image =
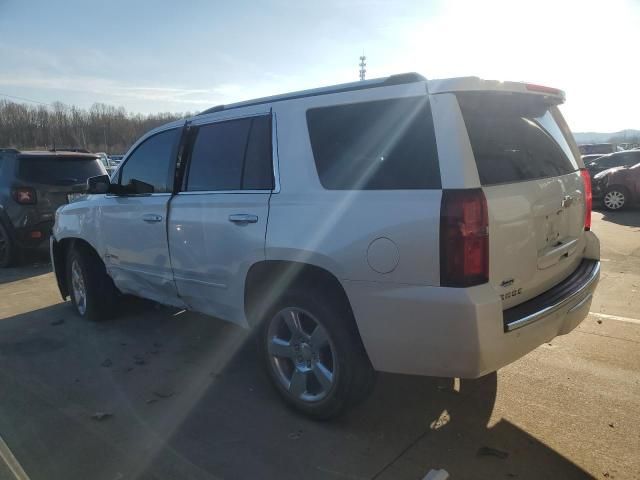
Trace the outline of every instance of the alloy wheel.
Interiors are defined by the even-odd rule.
[[[270,322],[267,334],[267,350],[271,367],[282,387],[294,398],[307,402],[316,402],[325,398],[336,384],[337,364],[335,349],[326,329],[311,313],[302,309],[293,307],[287,307],[276,314]]]

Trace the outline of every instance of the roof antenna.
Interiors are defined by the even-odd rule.
[[[364,54],[364,50],[362,56],[359,57],[360,60],[359,67],[360,65],[359,76],[360,81],[364,81],[365,80],[366,68],[366,57]]]

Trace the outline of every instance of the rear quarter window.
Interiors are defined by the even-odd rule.
[[[579,153],[568,129],[557,107],[547,105],[535,96],[520,96],[512,94],[478,93],[469,92],[457,95],[476,163],[481,184],[488,185],[518,182],[565,175],[577,170]]]
[[[384,190],[407,189],[436,189],[441,187],[440,175],[433,121],[428,96],[366,102],[309,109],[306,114],[312,150],[320,182],[324,188],[332,190]]]

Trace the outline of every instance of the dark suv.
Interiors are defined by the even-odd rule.
[[[89,177],[105,174],[104,168],[96,155],[85,153],[65,151],[21,151],[13,149],[0,149],[0,267],[7,267],[17,258],[18,252],[24,249],[33,249],[47,244],[56,209],[60,206],[69,202],[86,191],[86,181]]]

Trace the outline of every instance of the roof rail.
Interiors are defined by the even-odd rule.
[[[277,102],[329,94],[360,90],[379,87],[397,85],[420,82],[427,79],[423,76],[414,72],[398,74],[387,77],[348,83],[278,95],[240,102],[228,105],[219,105],[200,112],[198,115],[203,115],[237,108]]]

